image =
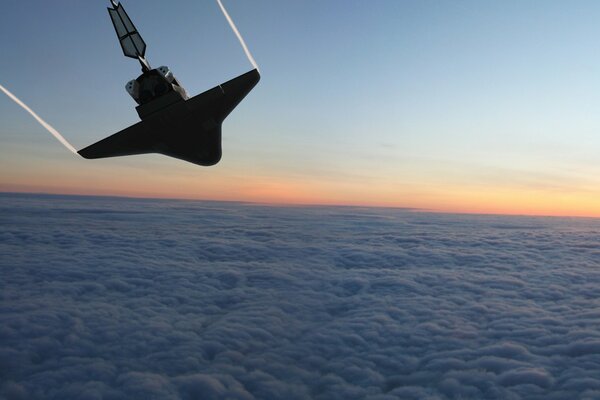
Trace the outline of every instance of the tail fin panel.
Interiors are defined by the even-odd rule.
[[[144,41],[121,4],[117,4],[112,8],[108,8],[109,14],[114,26],[117,35],[125,56],[138,59],[139,58],[145,58],[146,45]]]

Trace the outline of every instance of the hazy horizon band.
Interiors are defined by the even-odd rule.
[[[12,93],[2,85],[0,83],[0,89],[10,98],[16,103],[28,112],[41,125],[47,130],[69,150],[75,154],[78,154],[76,149],[54,128],[40,117],[31,109],[24,103]]]

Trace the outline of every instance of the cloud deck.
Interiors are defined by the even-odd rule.
[[[426,214],[402,210],[351,208],[282,208],[230,203],[114,199],[2,194],[0,198],[0,308],[0,399],[361,399],[537,399],[600,398],[600,249],[600,224],[599,220]]]

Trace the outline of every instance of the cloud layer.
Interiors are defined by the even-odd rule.
[[[0,195],[0,399],[314,399],[600,399],[600,220],[440,215],[396,210],[353,208],[283,208],[225,203],[13,195]]]

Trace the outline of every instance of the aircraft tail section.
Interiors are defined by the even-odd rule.
[[[150,67],[145,59],[146,44],[129,17],[122,5],[112,0],[111,1],[114,8],[108,8],[108,12],[114,27],[124,54],[127,57],[138,59],[142,65],[144,70],[149,70]]]

